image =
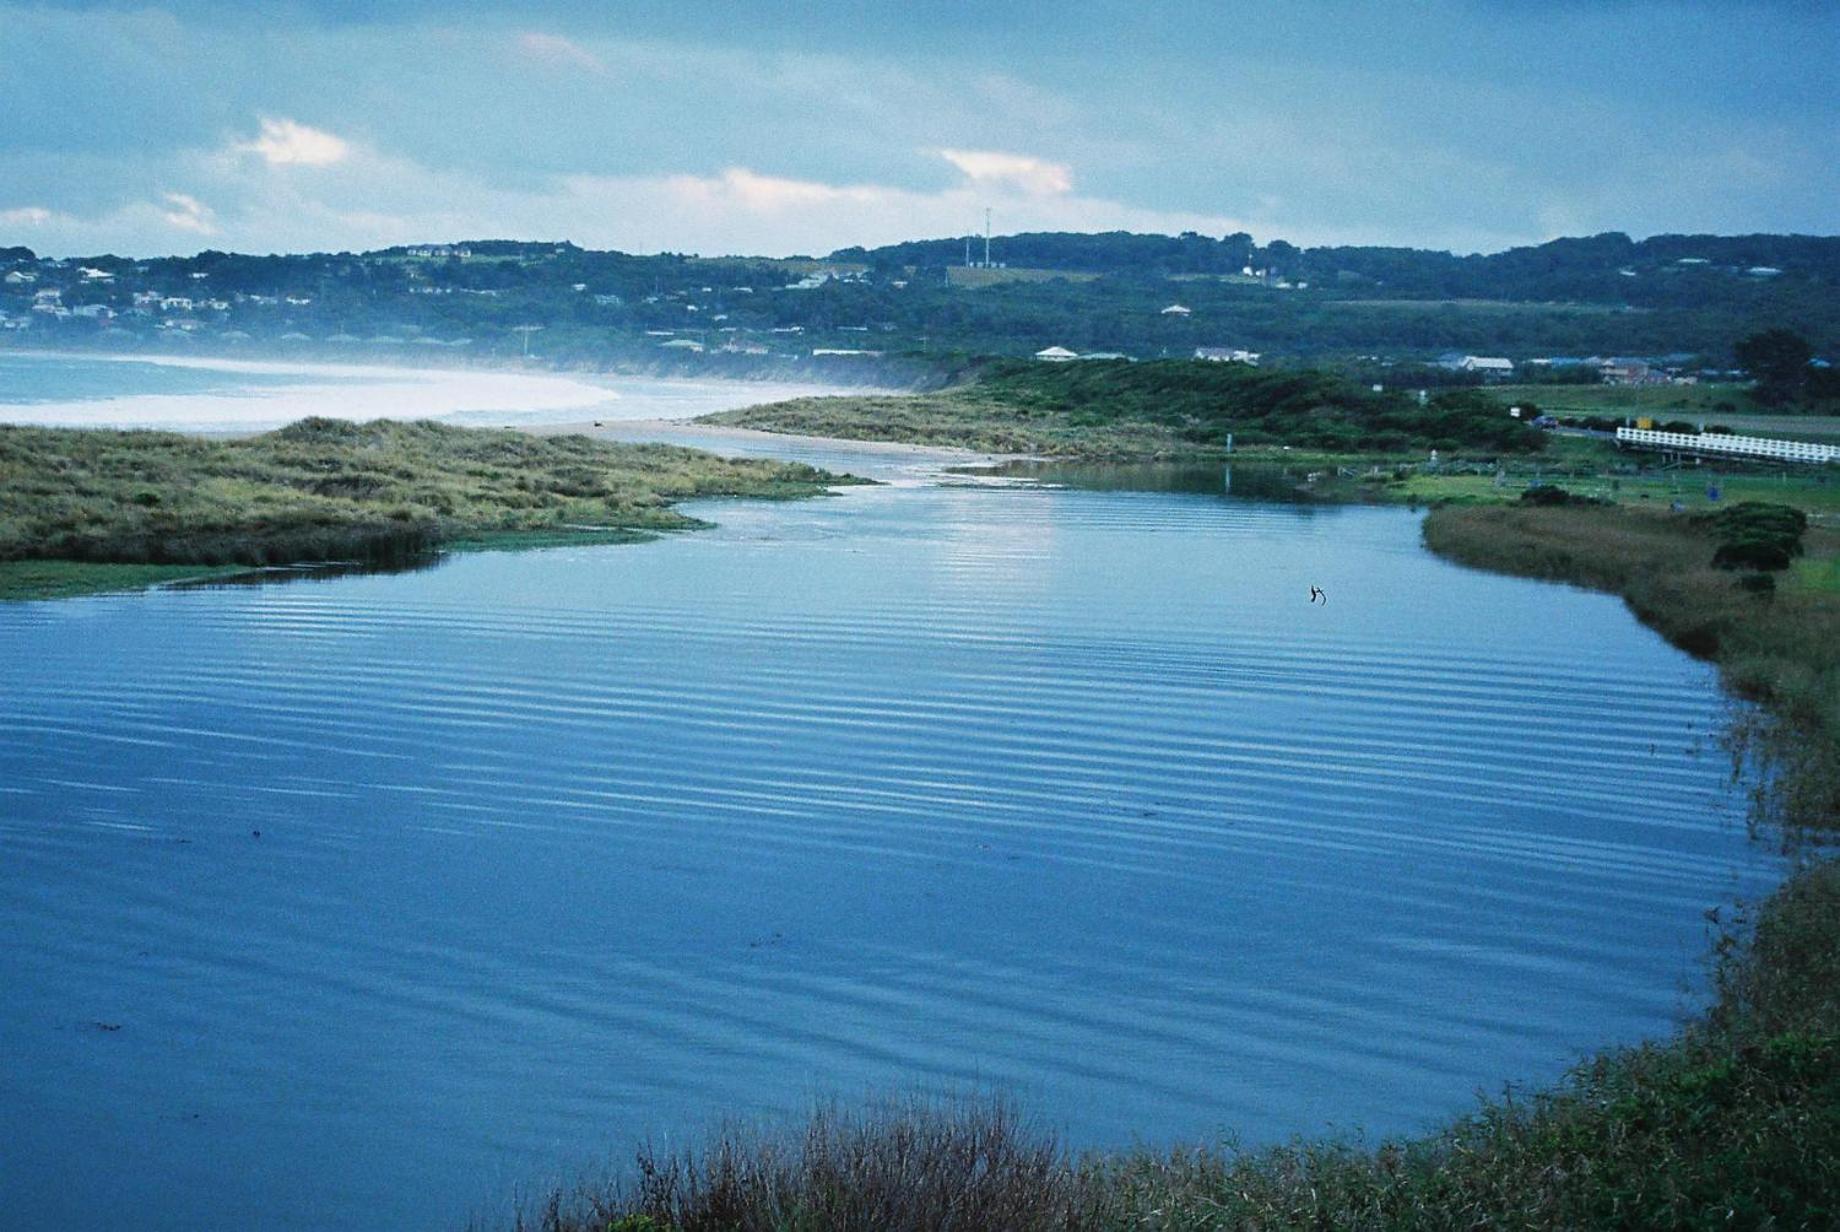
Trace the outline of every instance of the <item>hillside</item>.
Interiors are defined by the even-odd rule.
[[[1840,357],[1840,237],[1592,236],[1478,257],[1398,248],[1299,248],[1280,240],[1117,234],[1020,234],[993,239],[994,268],[965,267],[963,237],[839,251],[824,260],[631,254],[585,249],[566,242],[483,241],[352,253],[254,256],[208,251],[186,258],[47,258],[23,248],[0,249],[0,345],[268,354],[407,363],[533,362],[540,365],[804,380],[844,385],[925,386],[968,355],[1024,355],[1051,345],[1153,358],[1186,356],[1200,346],[1245,347],[1292,362],[1422,363],[1450,351],[1529,357],[1605,355],[1670,356],[1672,365],[1729,369],[1739,338],[1783,326],[1810,340],[1818,356]]]

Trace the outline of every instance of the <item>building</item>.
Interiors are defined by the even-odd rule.
[[[1079,358],[1078,353],[1067,348],[1056,345],[1045,348],[1035,353],[1035,358],[1040,361],[1047,362],[1069,362]]]
[[[1599,365],[1599,376],[1605,384],[1619,386],[1634,386],[1650,383],[1651,369],[1646,361],[1628,358],[1612,358]]]
[[[1456,368],[1461,371],[1480,374],[1487,378],[1504,378],[1512,376],[1514,369],[1513,362],[1504,357],[1496,357],[1465,355],[1457,363]]]
[[[1242,363],[1254,366],[1258,365],[1261,353],[1236,348],[1218,347],[1196,347],[1194,354],[1195,359],[1210,362],[1229,362]]]

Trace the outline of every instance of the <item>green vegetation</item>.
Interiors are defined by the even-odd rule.
[[[725,460],[690,449],[612,444],[577,436],[537,437],[514,432],[469,430],[433,424],[310,419],[261,436],[227,442],[165,433],[41,429],[0,426],[0,597],[38,597],[144,585],[243,567],[330,561],[388,564],[410,560],[443,546],[523,546],[636,537],[699,524],[670,507],[673,501],[702,496],[794,497],[813,494],[839,479],[803,465]]]
[[[65,598],[88,594],[139,590],[157,586],[231,576],[244,571],[245,567],[165,564],[122,564],[61,560],[0,560],[0,600]]]
[[[1544,446],[1545,437],[1474,391],[1443,391],[1423,405],[1401,393],[1374,393],[1332,375],[1310,370],[1265,370],[1244,365],[1176,360],[1148,362],[1094,361],[1054,364],[1031,361],[1001,361],[985,366],[972,383],[942,393],[901,397],[804,399],[719,414],[709,420],[772,431],[960,446],[987,451],[1112,458],[1224,455],[1229,447],[1288,445],[1330,453],[1404,452],[1434,449],[1533,454]]]

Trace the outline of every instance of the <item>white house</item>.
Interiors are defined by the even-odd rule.
[[[1261,353],[1236,348],[1218,347],[1197,347],[1194,353],[1194,359],[1212,362],[1234,362],[1257,366]]]
[[[1079,355],[1074,351],[1057,345],[1045,348],[1035,353],[1035,359],[1046,362],[1066,362],[1076,360]]]
[[[1492,357],[1467,355],[1458,361],[1457,366],[1460,371],[1479,373],[1485,376],[1503,377],[1512,375],[1514,368],[1512,361],[1503,357]]]

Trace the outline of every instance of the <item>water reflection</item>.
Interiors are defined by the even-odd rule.
[[[1049,460],[1019,460],[988,466],[953,468],[954,473],[1027,480],[1042,484],[1087,491],[1132,491],[1233,496],[1245,499],[1308,506],[1323,503],[1309,490],[1309,469],[1277,465],[1236,463],[1092,463]]]

